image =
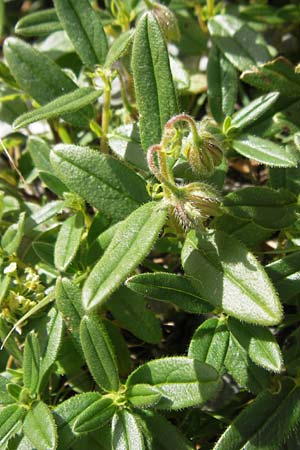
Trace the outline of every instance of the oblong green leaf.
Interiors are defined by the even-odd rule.
[[[228,325],[230,331],[244,348],[246,349],[251,360],[261,367],[274,372],[281,372],[283,368],[283,363],[280,348],[275,338],[268,328],[242,323],[232,318],[229,318]]]
[[[254,66],[264,63],[270,59],[270,56],[266,44],[262,45],[262,37],[258,35],[258,33],[252,29],[243,21],[231,15],[221,14],[223,15],[218,15],[209,20],[208,24],[208,28],[214,42],[224,54],[229,61],[240,71],[251,69]]]
[[[75,344],[80,353],[82,353],[82,350],[80,338],[80,325],[81,319],[84,315],[84,310],[82,304],[81,296],[81,292],[79,288],[70,280],[66,278],[61,279],[58,277],[56,285],[56,304],[63,317],[64,320],[69,330],[74,338]]]
[[[208,93],[209,106],[213,117],[217,122],[222,122],[226,116],[232,116],[237,97],[238,80],[236,68],[224,56],[214,45],[210,51],[207,69]]]
[[[112,425],[112,445],[114,450],[145,450],[144,439],[141,431],[137,421],[134,415],[130,412],[124,409],[117,412],[113,418]]]
[[[125,55],[128,51],[133,41],[133,38],[135,30],[131,29],[119,35],[114,41],[107,54],[105,61],[104,67],[107,68],[111,68],[116,61],[117,61]]]
[[[102,322],[95,316],[85,317],[82,320],[80,327],[80,334],[83,351],[86,358],[89,369],[95,380],[100,387],[107,391],[117,391],[120,383],[118,373],[115,354],[114,354],[111,343],[106,330]]]
[[[38,401],[33,404],[28,412],[24,421],[23,428],[24,433],[34,446],[38,450],[55,450],[57,445],[57,433],[55,424],[54,419],[49,409],[46,404],[41,401]]]
[[[45,105],[60,96],[73,91],[77,89],[77,85],[62,71],[58,65],[44,54],[36,50],[28,44],[21,40],[14,37],[11,37],[5,40],[4,49],[4,54],[10,70],[21,88],[41,105]],[[83,110],[68,114],[63,116],[64,119],[78,127],[87,127],[93,116],[93,111],[90,106],[86,106]]]
[[[74,424],[79,416],[91,405],[99,400],[102,396],[97,392],[89,392],[76,395],[74,395],[54,408],[54,411],[53,411],[58,430],[58,450],[64,450],[70,447],[75,440],[77,439],[78,435],[74,430]]]
[[[15,29],[16,34],[23,36],[38,36],[51,33],[63,29],[58,19],[55,9],[51,8],[52,9],[46,9],[29,14],[21,18],[16,24]]]
[[[93,88],[87,87],[85,88],[79,88],[70,93],[61,96],[41,107],[27,113],[23,114],[16,119],[13,124],[13,128],[16,129],[23,127],[37,121],[47,119],[47,120],[80,110],[95,101],[103,92]]]
[[[268,165],[279,167],[292,167],[297,165],[298,158],[297,153],[287,146],[284,147],[269,140],[253,135],[246,134],[240,136],[232,141],[232,146],[237,152],[246,157]]]
[[[114,237],[105,252],[103,256],[91,272],[83,287],[83,302],[85,309],[90,310],[101,305],[137,267],[147,255],[151,249],[166,220],[167,210],[160,203],[150,202],[135,210],[118,228],[118,232]]]
[[[266,271],[271,279],[278,292],[280,297],[283,302],[288,302],[295,297],[300,293],[300,252],[296,252],[281,259],[275,261],[269,264],[265,267]]]
[[[140,129],[142,146],[145,151],[152,145],[160,142],[163,128],[166,122],[173,116],[178,113],[178,107],[176,94],[172,77],[168,53],[164,37],[155,17],[152,13],[147,13],[142,16],[138,23],[134,38],[132,54],[132,66],[136,96],[140,117]]]
[[[281,56],[272,61],[250,70],[244,71],[240,78],[245,82],[255,87],[264,91],[268,91],[276,90],[286,97],[294,97],[299,98],[300,92],[300,77],[299,73],[295,71],[295,68],[292,63],[285,58]]]
[[[126,286],[135,292],[160,301],[169,302],[174,305],[187,312],[197,314],[201,314],[209,311],[213,308],[208,303],[204,302],[188,278],[170,273],[158,272],[153,273],[147,273],[136,275],[126,280]]]
[[[38,338],[32,331],[26,338],[24,350],[23,365],[23,377],[24,387],[28,389],[31,394],[37,394],[40,380],[40,348]]]
[[[263,228],[277,230],[288,227],[294,224],[297,219],[299,211],[296,196],[286,190],[282,191],[278,191],[265,187],[248,187],[229,194],[225,197],[223,203],[225,211],[235,217],[252,221]]]
[[[189,345],[188,354],[189,357],[208,364],[215,368],[219,373],[223,366],[228,347],[229,339],[229,333],[224,319],[211,318],[201,324],[193,335]]]
[[[137,337],[140,339],[150,343],[159,343],[162,337],[162,333],[160,323],[153,312],[147,308],[146,302],[142,296],[124,287],[121,287],[110,297],[107,303],[107,309],[111,311],[114,317],[121,325],[121,327],[127,329]]]
[[[231,126],[239,131],[249,126],[258,120],[277,100],[279,96],[279,92],[271,92],[270,94],[264,95],[257,98],[241,109],[236,113],[234,115],[231,120]]]
[[[208,400],[213,398],[221,387],[222,383],[216,370],[212,367],[204,363],[185,357],[170,357],[151,361],[137,368],[128,378],[126,385],[131,386],[145,383],[153,386],[159,389],[162,394],[162,398],[155,406],[155,408],[162,409],[179,409],[204,403]]]
[[[26,414],[26,410],[16,404],[12,404],[7,406],[0,411],[0,445],[4,450],[8,441],[12,435],[19,431],[20,422]]]
[[[213,450],[278,450],[281,444],[291,433],[299,423],[300,419],[300,388],[295,386],[292,380],[288,379],[284,379],[279,392],[273,395],[268,391],[261,394],[237,417],[227,429],[216,444]]]
[[[255,394],[258,394],[268,387],[270,380],[270,374],[266,371],[252,362],[247,351],[235,337],[231,332],[230,334],[229,343],[227,352],[224,363],[227,370],[238,384],[242,387]]]
[[[264,325],[271,325],[279,323],[282,318],[282,308],[273,286],[262,267],[251,253],[235,238],[217,230],[214,236],[206,236],[190,232],[183,248],[182,255],[182,262],[186,274],[191,277],[194,286],[204,300],[230,315],[246,322]]]
[[[73,260],[76,254],[80,244],[81,238],[84,228],[84,217],[81,212],[77,212],[76,214],[70,217],[63,223],[57,236],[54,251],[54,263],[56,268],[61,271],[65,271]]]
[[[18,222],[11,225],[7,228],[2,237],[1,241],[1,245],[3,249],[7,254],[11,255],[17,251],[21,243],[24,234],[25,222],[25,212],[21,212]]]
[[[89,0],[54,0],[54,6],[60,21],[63,27],[67,33],[74,46],[74,47],[84,64],[91,66],[104,63],[107,51],[107,40],[103,28],[100,17],[92,7]]]
[[[50,160],[58,177],[73,191],[77,193],[93,206],[104,212],[106,216],[112,217],[115,222],[123,219],[142,203],[148,201],[149,199],[145,183],[138,175],[123,164],[112,157],[103,155],[96,151],[86,147],[81,147],[73,145],[66,145],[60,144],[51,151]]]
[[[90,432],[96,430],[104,425],[111,420],[115,413],[117,407],[114,403],[112,399],[107,397],[102,397],[87,408],[83,410],[83,411],[76,419],[73,426],[75,433],[85,433]]]

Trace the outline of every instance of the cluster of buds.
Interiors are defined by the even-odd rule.
[[[169,147],[172,140],[174,128],[173,125],[179,116],[184,121],[187,117],[194,122],[191,116],[181,115],[171,119],[166,125],[163,138],[161,144],[155,145],[149,148],[147,155],[148,164],[151,171],[160,182],[162,187],[165,200],[168,204],[172,213],[181,225],[183,229],[187,230],[191,228],[203,228],[205,223],[209,217],[213,217],[219,215],[220,211],[220,197],[217,191],[207,183],[201,182],[196,182],[185,185],[180,185],[176,184],[172,173],[168,165],[167,156],[170,151]],[[209,173],[211,173],[211,168],[220,163],[223,156],[222,149],[219,154],[214,146],[210,156],[207,160],[209,165]],[[208,139],[205,143],[207,151],[211,149],[213,140],[210,134]]]
[[[190,133],[183,143],[182,153],[187,159],[192,170],[198,175],[207,177],[213,174],[216,167],[220,165],[223,159],[223,147],[218,128],[213,125],[209,120],[203,120],[201,123],[197,124],[192,117],[186,114],[181,114],[174,117],[167,122],[165,129],[165,133],[169,133],[176,123],[184,121],[187,122],[190,128]]]

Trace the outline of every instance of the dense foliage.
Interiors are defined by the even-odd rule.
[[[151,0],[26,0],[0,0],[0,32],[3,49],[0,61],[0,234],[0,339],[0,448],[11,450],[213,450],[297,450],[300,446],[300,222],[299,218],[300,170],[300,69],[297,64],[300,50],[300,7],[297,1],[253,1],[174,0],[157,3]]]

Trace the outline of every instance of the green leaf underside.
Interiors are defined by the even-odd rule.
[[[25,419],[23,427],[24,432],[27,437],[37,450],[55,450],[57,445],[57,433],[55,423],[52,415],[46,404],[41,401],[37,401],[37,402],[33,404],[31,408],[28,412]]]
[[[162,397],[155,407],[159,409],[179,409],[200,404],[205,402],[215,396],[222,384],[218,374],[214,368],[208,365],[186,357],[170,357],[151,361],[137,368],[129,377],[127,381],[127,386],[131,386],[146,383],[159,389],[162,393]]]
[[[229,61],[240,71],[244,71],[250,69],[254,66],[267,62],[270,58],[266,45],[262,45],[261,40],[259,41],[258,37],[260,37],[257,32],[252,29],[244,22],[234,16],[222,14],[224,15],[218,15],[209,20],[208,24],[208,28],[214,42],[224,54]]]
[[[40,120],[56,118],[79,110],[95,101],[98,97],[102,95],[102,91],[95,91],[94,88],[87,87],[85,88],[79,88],[68,94],[59,97],[44,106],[37,109],[21,115],[14,121],[13,126],[16,129],[23,127]]]
[[[188,278],[170,273],[157,272],[155,273],[147,273],[133,276],[126,281],[126,286],[136,292],[143,295],[160,301],[172,303],[181,309],[188,312],[196,314],[201,314],[209,311],[213,308],[208,303],[204,302]]]
[[[104,63],[107,51],[107,41],[99,15],[95,11],[88,0],[54,0],[54,5],[61,24],[67,33],[83,63],[89,66],[91,66]]]
[[[210,238],[195,234],[195,232],[190,233],[183,248],[182,257],[183,266],[186,274],[192,278],[192,283],[204,300],[232,316],[244,321],[264,325],[271,325],[279,323],[282,318],[282,309],[277,295],[269,279],[261,266],[252,254],[235,238],[217,230],[215,236]]]
[[[77,89],[77,85],[61,70],[59,66],[44,54],[36,50],[28,44],[21,40],[10,36],[5,42],[4,47],[4,54],[10,69],[17,82],[22,89],[41,105],[44,105],[61,96]],[[63,118],[67,121],[78,127],[86,127],[93,116],[93,111],[91,107],[87,106],[81,111],[64,115]]]
[[[93,206],[100,210],[104,211],[106,216],[113,217],[115,222],[123,219],[141,204],[149,200],[144,181],[134,172],[124,165],[110,156],[106,156],[98,152],[87,147],[81,147],[73,145],[66,145],[60,144],[51,151],[50,159],[57,176],[66,184],[68,188],[77,193]]]
[[[253,68],[252,70],[246,71],[241,75],[241,79],[245,82],[255,87],[264,91],[268,91],[276,90],[286,97],[299,97],[300,93],[300,74],[295,72],[295,68],[292,63],[283,57],[279,57],[274,60],[267,63],[259,67]]]
[[[277,230],[291,226],[296,221],[299,210],[296,198],[293,194],[287,191],[278,191],[265,187],[249,187],[229,194],[224,198],[224,203],[225,211],[231,215],[238,218],[252,221],[263,228]]]
[[[246,157],[268,165],[279,167],[292,167],[297,165],[298,157],[294,151],[288,147],[277,144],[269,140],[253,135],[246,134],[240,136],[232,142],[232,146],[237,152]]]
[[[89,368],[95,380],[100,387],[107,391],[117,391],[119,387],[119,381],[118,370],[116,364],[116,360],[109,337],[103,323],[97,317],[93,316],[87,317],[86,315],[82,320],[80,327],[80,334],[82,346]]]
[[[222,369],[227,350],[228,349],[229,335],[226,324],[223,319],[211,318],[206,321],[198,327],[191,340],[188,351],[188,356],[197,360],[208,364],[215,368],[218,372]]]
[[[213,450],[258,450],[277,450],[282,442],[289,436],[300,420],[300,388],[294,386],[293,380],[285,379],[282,383],[281,389],[279,393],[274,395],[267,391],[259,395],[254,402],[245,409],[226,430],[215,446]]]
[[[136,96],[140,117],[140,129],[142,146],[145,151],[152,145],[160,143],[163,128],[166,122],[173,116],[178,113],[178,103],[171,72],[168,53],[164,37],[155,17],[151,13],[147,13],[142,16],[138,23],[133,42],[132,59],[132,67],[134,79]]]
[[[83,287],[83,304],[86,309],[90,310],[102,304],[136,268],[148,254],[165,222],[167,214],[167,210],[159,203],[151,202],[142,206],[135,211],[122,223],[103,256],[91,272]]]

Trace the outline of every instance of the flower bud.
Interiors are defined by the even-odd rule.
[[[176,199],[174,198],[173,210],[174,214],[184,229],[188,229],[194,227],[202,227],[204,222],[211,216],[216,216],[220,214],[220,197],[216,190],[207,184],[194,182],[180,188],[180,196]]]
[[[152,10],[158,22],[165,37],[167,41],[179,41],[180,37],[180,32],[175,14],[171,10],[165,6],[160,4],[156,4]]]

